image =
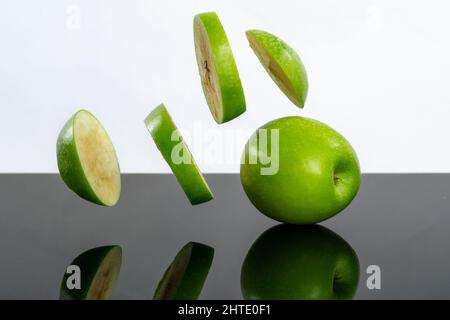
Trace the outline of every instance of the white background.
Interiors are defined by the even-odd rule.
[[[190,0],[168,1],[133,0],[76,1],[48,0],[2,0],[0,14],[0,172],[57,172],[55,149],[56,138],[64,122],[79,108],[87,108],[97,116],[108,131],[115,145],[123,172],[167,172],[168,168],[159,154],[143,124],[143,119],[160,101],[165,103],[179,127],[189,132],[197,124],[215,132],[252,131],[267,121],[287,115],[302,115],[315,118],[329,124],[347,137],[357,151],[364,172],[444,172],[450,170],[450,151],[448,140],[450,133],[450,5],[448,1],[374,0],[232,1]],[[195,60],[191,20],[195,14],[211,10],[218,12],[226,30],[237,62],[247,99],[247,112],[232,122],[219,126],[213,121],[203,97]],[[244,31],[253,28],[263,29],[278,35],[298,51],[308,71],[310,90],[305,109],[295,108],[271,81],[248,46]],[[236,156],[233,164],[205,162],[199,166],[206,172],[237,172],[240,159]],[[70,19],[75,9],[80,11],[79,29]],[[246,135],[235,147],[238,156],[246,139]],[[186,136],[189,145],[195,142]]]

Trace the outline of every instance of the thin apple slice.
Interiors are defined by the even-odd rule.
[[[241,82],[233,54],[224,29],[215,11],[195,15],[194,22],[194,35],[195,49],[198,68],[205,97],[213,117],[218,124],[224,123],[233,119],[245,112],[246,108],[245,98]]]
[[[114,206],[119,199],[121,190],[121,182],[119,165],[114,147],[107,133],[98,120],[89,112],[85,110],[80,110],[73,115],[67,122],[60,133],[57,142],[57,159],[60,175],[67,186],[81,197],[94,203],[106,206]]]
[[[303,108],[306,100],[308,89],[308,81],[306,71],[300,58],[296,51],[282,40],[276,36],[267,32],[259,30],[250,30],[245,33],[251,47],[265,69],[273,80],[288,98],[298,107]]]
[[[80,288],[68,288],[67,283],[71,274],[65,272],[60,291],[60,299],[65,300],[104,300],[109,299],[117,281],[121,267],[122,255],[122,251],[120,246],[114,245],[94,248],[84,252],[74,259],[71,265],[79,268],[81,277]]]
[[[154,300],[196,300],[200,295],[211,266],[214,254],[213,248],[203,244],[193,242],[189,242],[178,253],[160,281],[153,297]]]
[[[144,122],[161,154],[168,164],[192,205],[199,204],[211,200],[214,196],[207,183],[196,164],[193,157],[170,116],[165,106],[161,104],[150,113],[146,118]]]

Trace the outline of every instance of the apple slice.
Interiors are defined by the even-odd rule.
[[[189,242],[178,253],[160,281],[153,297],[154,300],[196,300],[200,295],[211,266],[214,254],[213,248],[203,244],[193,242]]]
[[[207,183],[196,164],[187,146],[181,136],[176,126],[172,120],[165,106],[162,104],[157,107],[148,115],[144,121],[157,147],[168,164],[192,205],[199,204],[211,200],[214,196]]]
[[[246,35],[250,45],[263,66],[273,80],[278,86],[293,103],[302,109],[307,96],[308,88],[308,81],[306,71],[302,62],[298,54],[287,44],[282,40],[274,35],[264,31],[258,30],[248,30]]]
[[[107,133],[98,120],[89,112],[85,110],[80,110],[73,115],[67,122],[62,129],[57,140],[57,161],[60,174],[67,186],[81,197],[94,203],[106,206],[114,206],[117,202],[120,196],[121,188],[120,170],[115,150],[109,138]]]
[[[109,299],[117,281],[121,266],[122,256],[121,246],[113,245],[94,248],[84,252],[77,257],[71,264],[71,266],[78,266],[80,273],[80,288],[68,288],[68,281],[72,274],[65,272],[60,291],[60,299],[65,300],[104,300]]]
[[[196,57],[202,85],[205,97],[213,117],[218,124],[224,123],[233,119],[245,112],[246,106],[244,94],[241,82],[232,51],[223,27],[215,11],[195,15],[194,22],[194,37]]]

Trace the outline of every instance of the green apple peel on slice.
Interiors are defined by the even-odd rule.
[[[72,274],[65,272],[60,291],[60,300],[104,300],[109,299],[117,281],[121,266],[122,256],[122,251],[120,246],[114,245],[112,246],[105,246],[91,249],[80,254],[71,264],[71,266],[77,266],[80,271],[80,288],[68,288],[68,282]]]
[[[251,47],[265,69],[273,80],[288,98],[298,107],[303,108],[307,96],[308,88],[308,81],[306,71],[302,62],[298,54],[287,44],[279,38],[267,32],[259,30],[250,30],[245,33]]]
[[[60,174],[67,186],[81,197],[94,203],[106,206],[114,206],[117,202],[120,196],[121,188],[120,170],[115,150],[109,138],[107,133],[98,120],[89,112],[85,110],[80,110],[71,117],[64,126],[59,135],[57,142],[57,161]]]
[[[152,299],[159,300],[196,300],[200,295],[211,266],[214,254],[213,248],[203,244],[193,242],[189,242],[178,253],[160,281]]]
[[[224,123],[233,119],[245,112],[246,106],[244,94],[241,82],[233,54],[224,29],[216,13],[211,12],[196,15],[194,19],[194,37],[196,57],[204,94],[214,119],[219,124]]]
[[[192,205],[199,204],[213,199],[213,194],[195,162],[187,146],[181,136],[176,126],[172,120],[165,106],[162,104],[156,108],[146,117],[145,122],[146,126],[150,133],[157,147],[168,164]]]

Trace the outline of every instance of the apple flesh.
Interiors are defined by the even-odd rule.
[[[57,142],[57,161],[60,174],[67,186],[81,197],[96,204],[107,206],[114,206],[119,199],[121,190],[121,184],[120,169],[115,150],[106,131],[95,117],[91,113],[86,110],[80,110],[73,115],[66,123],[59,134]]]
[[[194,242],[190,242],[182,248],[166,271],[157,288],[154,294],[153,300],[196,300],[200,295],[210,269],[214,255],[214,249],[206,245]]]
[[[120,246],[113,245],[94,248],[84,252],[74,259],[71,265],[78,266],[80,270],[81,280],[79,289],[67,287],[67,280],[71,276],[67,271],[64,275],[60,291],[60,300],[104,300],[109,299],[116,284],[120,272],[122,257],[122,251]]]
[[[245,299],[258,299],[315,300],[335,300],[352,299],[356,293],[359,281],[359,262],[356,253],[346,241],[336,234],[324,227],[317,225],[309,226],[287,225],[278,225],[264,232],[253,244],[244,261],[241,272],[241,290]]]
[[[259,211],[271,218],[283,222],[294,224],[310,224],[319,222],[329,218],[340,212],[353,200],[360,186],[360,169],[356,153],[345,138],[327,125],[312,119],[294,116],[281,118],[265,124],[256,131],[246,144],[241,163],[240,172],[241,181],[246,194],[250,200]],[[268,158],[272,159],[271,166],[278,169],[270,174],[264,174],[265,162]],[[267,135],[267,148],[260,148],[260,141],[265,139]],[[277,139],[272,138],[275,134],[279,135]],[[253,157],[256,161],[249,161]]]
[[[265,69],[272,79],[287,97],[298,107],[303,108],[308,92],[308,80],[305,68],[297,52],[281,39],[274,35],[264,31],[258,30],[250,30],[245,33],[251,47]]]
[[[219,125],[235,118],[246,111],[246,106],[244,94],[240,78],[232,51],[224,29],[216,13],[214,12],[206,12],[195,16],[193,25],[194,33],[195,52],[203,91],[208,105],[214,119]]]

